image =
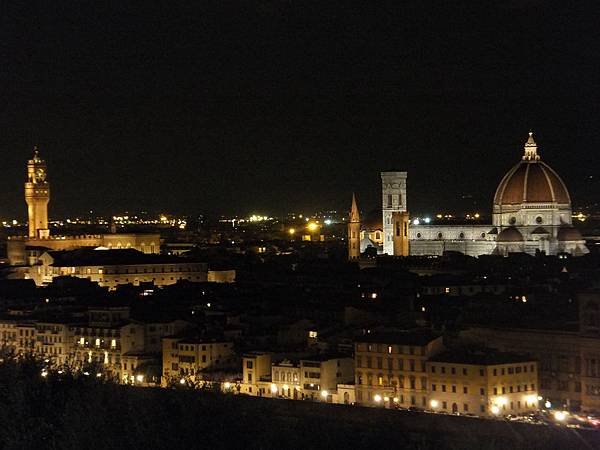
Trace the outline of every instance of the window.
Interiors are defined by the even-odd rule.
[[[356,356],[356,367],[362,367],[362,357],[360,356]]]
[[[493,395],[497,395],[498,393],[497,387],[494,387],[493,390]]]
[[[248,383],[251,383],[252,381],[253,374],[252,373],[248,373],[247,376]]]
[[[485,395],[485,390],[484,388],[480,388],[480,395],[483,395],[481,396]]]
[[[468,387],[464,386],[463,387],[463,394],[468,394]]]
[[[443,384],[441,385],[442,391],[442,392],[446,392],[446,386],[447,385]]]
[[[392,346],[388,346],[388,354],[391,354],[392,352]]]
[[[431,373],[436,373],[436,368],[435,366],[431,366]]]
[[[463,410],[464,412],[468,412],[469,411],[468,404],[464,403],[466,404],[463,404]]]
[[[246,362],[246,368],[249,369],[253,369],[253,361],[250,360]]]
[[[436,384],[431,384],[431,389],[432,391],[436,391],[437,387]]]
[[[371,368],[372,366],[372,362],[371,357],[366,357],[367,368]]]
[[[442,402],[442,407],[443,409],[447,409],[447,402],[445,401]]]
[[[454,375],[456,374],[456,370],[455,367],[451,367],[451,374]]]
[[[504,387],[502,387],[502,394],[505,394],[506,392],[506,388]]]
[[[455,393],[456,393],[456,387],[454,384],[452,387],[452,392]]]
[[[480,376],[484,376],[484,369],[482,368],[479,369]]]
[[[463,368],[462,371],[462,373],[465,377],[467,374],[467,368]]]
[[[441,373],[444,374],[446,373],[445,366],[442,366],[441,369]]]

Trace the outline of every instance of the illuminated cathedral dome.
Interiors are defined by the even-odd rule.
[[[525,153],[521,161],[512,168],[502,179],[496,191],[494,205],[512,205],[528,203],[545,203],[570,204],[571,200],[565,184],[555,171],[542,161],[537,153],[537,146],[530,131],[528,140],[525,146]]]
[[[571,199],[565,184],[558,174],[548,165],[542,161],[537,152],[537,146],[531,131],[524,147],[524,153],[522,159],[505,174],[498,186],[493,201],[494,225],[502,227],[513,226],[525,226],[538,227],[542,225],[557,226],[571,224]]]

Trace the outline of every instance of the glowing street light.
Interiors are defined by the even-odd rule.
[[[139,373],[136,377],[136,380],[140,383],[142,383],[144,380],[144,375],[140,374]]]
[[[377,393],[374,397],[374,401],[378,403],[382,401],[382,396],[378,394]]]
[[[561,422],[565,420],[567,416],[568,413],[567,413],[563,411],[555,411],[554,413],[554,417],[557,421]]]
[[[437,400],[433,399],[430,402],[431,407],[433,408],[437,408],[439,406],[439,402]]]
[[[278,391],[277,385],[275,384],[271,384],[270,389],[272,394],[276,394]]]
[[[183,385],[185,384],[185,379],[183,378],[182,377],[179,381],[180,384]]]
[[[310,222],[307,226],[308,230],[312,232],[316,231],[318,229],[319,225],[313,222]]]
[[[226,389],[230,389],[231,387],[231,383],[229,382],[225,382],[224,384],[224,388]]]
[[[293,236],[295,234],[296,230],[294,228],[290,228],[288,231],[291,236]]]
[[[327,398],[329,394],[327,390],[322,390],[320,395],[322,396],[320,397]]]
[[[498,415],[500,412],[500,408],[496,405],[492,405],[491,410],[491,411],[494,415]]]

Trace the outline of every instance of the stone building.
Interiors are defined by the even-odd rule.
[[[474,414],[479,416],[514,415],[536,411],[538,407],[538,362],[530,357],[511,353],[494,352],[488,349],[477,351],[447,351],[433,357],[426,363],[429,387],[429,410],[466,414]]]
[[[152,283],[156,286],[164,286],[174,284],[181,280],[196,282],[202,282],[207,281],[207,264],[180,257],[167,255],[145,254],[133,249],[113,250],[84,249],[44,252],[40,257],[37,265],[30,267],[24,277],[33,279],[39,286],[51,283],[53,278],[63,276],[69,276],[88,279],[110,289],[114,289],[120,284],[129,284]]]
[[[25,197],[28,208],[28,236],[22,236],[10,237],[7,243],[7,256],[10,264],[14,266],[31,266],[37,264],[37,259],[44,251],[53,250],[67,250],[85,247],[103,247],[111,249],[131,248],[146,253],[160,253],[160,235],[156,233],[141,234],[137,233],[112,233],[100,235],[52,236],[48,224],[48,205],[50,201],[50,185],[48,180],[47,165],[35,147],[33,156],[27,163],[27,178],[24,185]],[[26,274],[23,270],[20,274]]]
[[[522,252],[533,254],[540,252],[550,255],[566,253],[578,256],[589,252],[580,233],[572,224],[571,198],[564,182],[550,166],[541,160],[535,140],[530,131],[521,160],[502,177],[494,195],[492,224],[469,224],[457,225],[413,224],[408,227],[407,216],[408,238],[407,248],[394,246],[394,238],[399,232],[393,216],[406,212],[406,172],[382,172],[382,222],[363,224],[361,248],[363,252],[370,246],[376,247],[379,254],[397,255],[441,255],[446,251],[453,251],[472,256],[491,254],[507,255],[512,252]],[[383,229],[383,242],[379,243],[373,237]]]

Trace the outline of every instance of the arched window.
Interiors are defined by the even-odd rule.
[[[442,239],[443,237],[443,235],[440,231],[437,236],[439,238],[437,239]]]

